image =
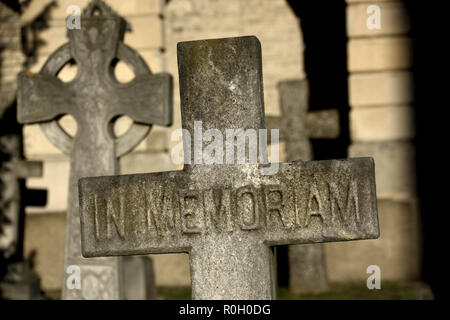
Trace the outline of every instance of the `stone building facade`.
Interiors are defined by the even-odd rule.
[[[351,144],[348,150],[348,157],[372,156],[375,160],[378,205],[381,239],[348,243],[327,244],[327,253],[329,276],[332,281],[359,280],[363,277],[362,271],[370,265],[378,265],[381,269],[383,280],[410,280],[419,278],[421,271],[420,221],[416,185],[415,148],[412,141],[415,137],[414,120],[412,76],[412,41],[410,37],[411,25],[407,7],[403,1],[370,1],[347,0],[348,72],[350,115],[350,130]],[[369,5],[375,5],[379,8],[380,28],[369,29],[367,21],[375,12],[368,13]]]

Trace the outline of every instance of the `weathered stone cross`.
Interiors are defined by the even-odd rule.
[[[305,161],[313,159],[310,138],[336,138],[339,134],[339,115],[337,109],[314,111],[308,112],[309,106],[309,86],[307,80],[291,80],[279,82],[278,86],[282,113],[281,117],[271,116],[265,117],[268,129],[280,128],[280,140],[285,141],[286,159],[290,161]],[[325,291],[328,286],[323,244],[306,244],[304,245],[292,245],[288,247],[289,265],[289,288],[291,292],[298,294],[309,292],[318,292]]]
[[[265,164],[203,164],[185,165],[184,171],[147,174],[88,178],[79,181],[83,255],[87,257],[142,254],[187,252],[190,256],[192,295],[194,299],[270,299],[275,297],[271,246],[280,245],[377,238],[379,234],[373,160],[369,158],[289,163],[280,164],[278,173],[264,176],[260,170]],[[261,129],[265,127],[260,43],[255,36],[178,43],[178,55],[183,127],[194,137],[194,121],[203,121],[204,130],[214,130],[216,136],[225,135],[227,129]],[[186,147],[192,147],[193,141],[187,135],[183,137]]]
[[[124,287],[126,281],[121,274],[123,266],[119,258],[84,259],[81,255],[81,248],[78,191],[77,183],[80,177],[119,174],[118,158],[130,151],[149,133],[152,124],[170,126],[172,119],[172,78],[168,73],[152,75],[147,65],[137,52],[123,43],[125,24],[124,20],[118,16],[102,12],[102,1],[93,1],[81,18],[81,29],[68,30],[70,41],[58,49],[48,60],[39,74],[20,74],[19,79],[18,108],[18,119],[22,124],[39,123],[49,139],[58,147],[71,156],[71,169],[69,187],[69,197],[65,251],[65,271],[70,264],[81,267],[81,290],[68,290],[64,280],[63,287],[63,299],[119,299],[124,297]],[[119,83],[114,76],[113,68],[115,59],[125,61],[133,70],[136,76],[131,82],[124,84]],[[112,132],[113,122],[119,115],[128,115],[134,122],[133,126],[122,136],[117,139]],[[71,114],[77,122],[78,130],[75,137],[68,136],[55,120],[63,114]],[[55,75],[73,58],[77,64],[78,72],[74,80],[68,83],[61,82]],[[96,10],[100,11],[100,15],[93,15]],[[64,273],[66,278],[71,275]]]

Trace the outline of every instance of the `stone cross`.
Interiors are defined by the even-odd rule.
[[[163,173],[84,178],[79,181],[82,248],[84,257],[189,252],[193,299],[271,299],[275,297],[275,289],[271,246],[280,245],[377,238],[379,234],[373,160],[369,158],[307,162],[281,163],[277,173],[267,176],[266,154],[258,164],[248,160],[241,164],[185,164],[184,170]],[[257,37],[243,37],[178,43],[178,56],[182,113],[184,151],[198,143],[198,121],[218,140],[231,129],[256,130],[265,128],[262,78],[261,47]],[[266,153],[266,145],[259,151]],[[203,140],[203,147],[210,146]]]
[[[285,147],[288,161],[304,160],[302,161],[312,160],[313,156],[310,138],[337,138],[339,134],[339,115],[337,109],[308,112],[309,104],[309,88],[307,80],[291,80],[280,82],[278,86],[282,115],[278,117],[270,116],[266,117],[267,128],[280,128],[280,141],[285,141]],[[289,268],[289,287],[290,291],[297,294],[309,292],[318,292],[325,291],[328,286],[323,244],[306,244],[288,246]]]
[[[38,74],[23,73],[19,76],[18,115],[19,122],[26,124],[39,123],[47,136],[58,148],[71,155],[71,170],[70,175],[65,252],[65,279],[63,285],[63,299],[122,299],[125,295],[124,286],[127,280],[122,277],[123,268],[122,258],[108,258],[86,259],[81,256],[81,248],[79,207],[77,182],[81,177],[119,174],[118,158],[130,151],[149,133],[152,124],[167,126],[172,123],[172,79],[169,74],[163,73],[154,75],[137,52],[123,43],[125,24],[123,19],[104,10],[102,1],[92,1],[81,18],[81,29],[68,30],[69,42],[52,54]],[[118,60],[122,60],[131,67],[135,74],[135,78],[131,82],[123,84],[117,81],[113,73],[114,62]],[[113,122],[119,115],[127,115],[135,122],[122,137],[115,137],[112,130]],[[56,76],[63,66],[73,59],[79,68],[76,77],[70,83],[63,83]],[[78,131],[74,137],[70,137],[58,124],[57,119],[64,114],[71,114],[78,123]],[[67,268],[73,265],[81,268],[81,290],[67,289],[66,282],[70,274],[66,273]]]

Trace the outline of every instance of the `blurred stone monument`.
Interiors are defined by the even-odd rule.
[[[128,153],[148,135],[153,124],[168,126],[172,120],[172,77],[167,73],[153,75],[145,62],[136,51],[123,43],[126,22],[102,1],[92,0],[79,19],[80,24],[68,28],[69,42],[59,48],[48,59],[38,74],[26,73],[19,74],[18,118],[21,123],[27,124],[38,123],[50,141],[57,147],[71,156],[71,171],[70,175],[65,254],[65,278],[63,284],[63,299],[124,299],[138,289],[146,296],[132,298],[147,299],[155,297],[155,287],[149,288],[144,284],[154,284],[145,278],[152,266],[145,257],[84,259],[81,255],[81,242],[77,184],[80,177],[119,174],[118,158]],[[131,82],[122,84],[115,78],[113,70],[118,60],[130,65],[136,76]],[[70,83],[64,83],[57,78],[58,72],[68,63],[73,61],[79,66],[77,76]],[[121,115],[127,115],[133,120],[133,124],[123,136],[116,137],[112,129],[114,121]],[[67,134],[56,121],[64,114],[71,114],[77,122],[78,130],[74,137]],[[73,286],[71,274],[66,272],[72,265],[80,269],[81,287]],[[124,263],[125,260],[144,259],[148,263]],[[133,273],[127,272],[127,266],[133,267]]]

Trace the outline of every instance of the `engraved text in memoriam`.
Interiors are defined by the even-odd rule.
[[[168,236],[219,233],[232,233],[238,230],[249,232],[260,230],[266,231],[307,229],[314,225],[337,228],[350,226],[357,227],[361,224],[357,180],[350,180],[346,182],[335,182],[288,186],[284,184],[275,184],[256,186],[249,184],[237,188],[229,187],[221,189],[194,190],[188,189],[178,189],[172,185],[152,188],[147,192],[142,191],[142,196],[132,201],[124,195],[114,196],[114,192],[104,193],[103,200],[97,194],[92,198],[95,203],[94,218],[96,240],[125,239],[132,234],[142,234],[155,239]],[[142,190],[149,190],[143,186]]]

